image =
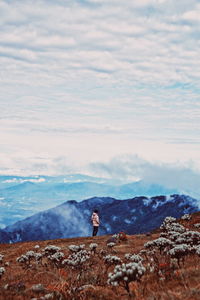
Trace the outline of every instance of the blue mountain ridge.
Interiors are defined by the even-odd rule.
[[[197,200],[186,195],[174,194],[170,196],[160,196],[148,197],[142,196],[129,199],[121,200],[110,197],[95,197],[78,202],[74,200],[65,202],[51,209],[45,210],[25,219],[8,226],[3,230],[0,231],[0,235],[1,243],[5,242],[9,243],[13,242],[37,240],[43,240],[87,236],[91,235],[92,228],[90,219],[93,209],[97,208],[99,211],[101,223],[99,234],[112,234],[124,231],[129,234],[135,234],[148,232],[159,227],[166,216],[172,216],[177,218],[186,213],[192,213],[199,210]]]
[[[88,176],[77,174],[79,175],[73,175],[53,177],[42,176],[32,177],[0,176],[0,207],[1,211],[0,218],[0,227],[3,228],[19,220],[21,220],[38,212],[58,205],[68,200],[75,199],[78,201],[95,196],[100,197],[111,197],[119,199],[126,199],[141,195],[148,196],[153,196],[161,194],[164,195],[179,193],[176,189],[170,189],[160,185],[148,183],[142,181],[119,185],[101,178],[93,178]],[[94,181],[86,181],[89,179]]]

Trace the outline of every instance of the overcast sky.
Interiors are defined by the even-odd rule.
[[[121,162],[142,161],[152,165],[164,165],[173,164],[198,172],[200,168],[200,50],[200,3],[196,0],[80,0],[12,0],[8,1],[0,0],[0,173],[15,174],[56,174],[74,172],[98,172],[101,163],[116,167]]]

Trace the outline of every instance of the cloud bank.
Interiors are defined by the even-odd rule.
[[[143,159],[137,156],[125,156],[121,157],[117,157],[106,163],[97,162],[89,165],[89,170],[94,173],[104,177],[121,179],[123,181],[131,182],[137,180],[141,180],[147,183],[156,183],[164,186],[169,188],[176,189],[180,191],[180,193],[187,194],[198,198],[199,200],[200,194],[199,179],[200,175],[200,171],[196,169],[194,163],[188,161],[185,165],[178,163],[162,163],[150,162]]]
[[[166,164],[170,164],[178,161],[183,167],[186,161],[192,161],[198,170],[200,158],[200,114],[199,91],[200,87],[199,34],[200,6],[199,1],[145,0],[136,1],[102,0],[52,1],[42,0],[6,1],[2,0],[0,4],[0,62],[1,66],[0,75],[0,173],[27,174],[60,174],[86,170],[90,166],[98,162],[111,164],[113,158],[122,155],[137,155],[149,163],[149,168],[145,167],[145,172],[135,176],[154,176],[152,165],[155,165],[155,174],[162,174],[163,170],[158,164]],[[126,177],[125,170],[121,166],[120,171]],[[180,169],[180,175],[185,178],[184,171]],[[162,180],[158,175],[156,180]]]

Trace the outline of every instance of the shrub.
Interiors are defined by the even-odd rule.
[[[84,249],[85,248],[85,244],[80,244],[82,245],[72,245],[68,246],[68,248],[71,252],[75,253],[80,251]]]
[[[0,263],[4,263],[3,262],[4,255],[0,254]]]
[[[168,226],[174,223],[176,223],[176,218],[172,217],[166,217],[160,227],[160,229],[165,230],[166,230]]]
[[[111,242],[107,244],[107,247],[112,249],[116,244],[116,243]]]
[[[48,245],[48,246],[44,248],[45,255],[51,255],[61,250],[61,248],[53,245]]]
[[[108,255],[104,257],[103,258],[106,264],[111,265],[115,264],[119,264],[122,263],[121,259],[119,257],[110,255]]]
[[[84,250],[81,250],[76,253],[72,253],[68,258],[63,260],[62,263],[62,265],[67,265],[71,266],[75,268],[79,268],[80,267],[88,260],[89,260],[90,256],[90,253],[88,251]]]
[[[187,220],[188,222],[191,218],[192,217],[188,214],[186,214],[181,217],[182,220]]]
[[[0,279],[5,272],[5,268],[4,267],[0,267]]]
[[[200,246],[197,246],[196,249],[196,254],[200,256]]]
[[[174,242],[181,236],[181,233],[174,231],[169,231],[167,234],[167,238]]]
[[[114,269],[113,273],[109,273],[108,278],[108,284],[115,286],[121,285],[130,293],[129,287],[129,283],[133,281],[140,280],[140,279],[144,274],[146,270],[142,264],[140,263],[132,263],[124,264],[124,263],[121,265],[117,265]]]
[[[176,243],[178,244],[185,243],[183,244],[188,244],[192,246],[194,245],[198,245],[200,242],[200,233],[197,231],[188,231],[184,233],[180,235],[181,236],[177,239]]]
[[[187,255],[191,253],[191,247],[186,244],[180,244],[182,245],[178,245],[168,251],[169,256],[172,258],[174,258],[178,260],[178,264],[180,264],[180,259]]]
[[[172,223],[172,224],[167,225],[165,229],[166,231],[171,232],[184,233],[186,230],[186,228],[180,224],[176,223]]]
[[[153,249],[154,245],[154,242],[152,241],[148,241],[148,242],[144,244],[144,247],[147,249]]]
[[[64,257],[65,256],[63,252],[57,252],[52,255],[48,256],[48,258],[51,262],[57,266],[61,265],[62,263],[62,261]]]
[[[167,247],[169,247],[173,245],[172,241],[171,241],[168,239],[161,237],[152,241],[148,241],[148,242],[144,244],[144,246],[146,249],[150,249],[150,250],[154,248],[158,248],[160,251],[160,252],[164,250]]]
[[[23,264],[27,264],[29,260],[27,256],[23,254],[15,260],[18,261],[16,262]]]
[[[35,253],[35,258],[36,262],[38,262],[42,259],[43,255],[42,253]]]
[[[25,253],[26,257],[30,260],[34,258],[35,258],[35,252],[33,251],[28,251],[26,254]]]
[[[89,247],[92,252],[96,252],[96,248],[98,247],[98,244],[94,243],[91,243],[89,246]]]
[[[139,255],[133,254],[127,253],[129,254],[125,254],[125,258],[130,261],[138,263],[143,261],[143,258]]]

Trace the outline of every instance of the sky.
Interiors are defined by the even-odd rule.
[[[186,183],[191,174],[197,179],[200,174],[200,69],[200,2],[196,0],[128,0],[124,1],[114,0],[11,0],[0,0],[0,174],[19,174],[24,175],[41,174],[52,175],[78,172],[96,175],[139,178],[148,173],[149,177],[156,175],[155,180],[166,174],[182,177]]]

